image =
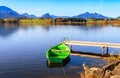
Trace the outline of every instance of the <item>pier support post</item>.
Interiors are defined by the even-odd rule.
[[[107,47],[107,51],[106,49],[107,52],[106,53],[108,56],[109,47]]]
[[[102,56],[104,56],[104,48],[106,47],[101,47],[102,49]]]
[[[70,45],[70,49],[72,52],[72,45]]]

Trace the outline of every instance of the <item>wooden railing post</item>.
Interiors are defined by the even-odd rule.
[[[109,47],[105,47],[107,48],[106,52],[107,50],[106,54],[108,55]]]

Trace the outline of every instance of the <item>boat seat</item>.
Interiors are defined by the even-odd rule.
[[[61,50],[51,49],[51,52],[69,52],[69,50]]]

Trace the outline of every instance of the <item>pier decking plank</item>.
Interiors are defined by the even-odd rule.
[[[103,47],[107,47],[116,48],[120,48],[120,43],[113,43],[99,42],[95,42],[81,41],[77,41],[67,40],[69,41],[64,41],[65,44],[70,45],[79,45],[86,46],[90,46]]]

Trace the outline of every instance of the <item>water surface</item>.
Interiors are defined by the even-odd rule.
[[[64,67],[56,68],[49,68],[47,65],[46,52],[48,48],[61,42],[61,40],[63,37],[67,37],[72,40],[92,41],[109,42],[120,43],[120,34],[119,36],[120,31],[120,27],[112,26],[111,25],[107,26],[84,26],[64,25],[54,25],[50,26],[34,25],[23,26],[19,25],[1,25],[0,28],[0,78],[57,78],[66,78],[64,77],[73,78],[79,78],[79,74],[83,71],[82,64],[84,63],[90,66],[95,66],[99,67],[103,66],[106,62],[103,60],[91,58],[76,56],[70,56],[70,60],[68,64]],[[101,48],[97,47],[73,46],[73,50],[76,50],[88,52],[101,53]],[[120,49],[116,49],[110,48],[109,51],[109,53],[113,51],[114,51],[115,54],[118,54],[119,50]]]

